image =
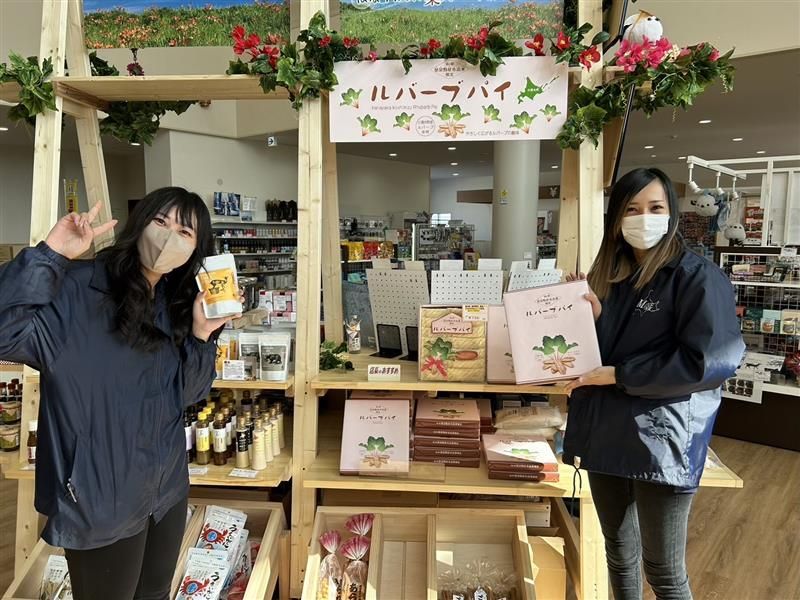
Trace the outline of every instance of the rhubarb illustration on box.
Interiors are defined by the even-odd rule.
[[[486,323],[479,321],[464,321],[461,307],[441,307],[423,306],[420,310],[420,345],[422,350],[419,365],[419,375],[421,380],[474,382],[483,382],[486,374]]]
[[[584,297],[589,291],[587,281],[577,281],[505,293],[504,300],[516,384],[543,383],[578,377],[602,365],[594,321],[590,303]]]
[[[408,400],[394,399],[348,399],[345,404],[340,465],[341,474],[386,475],[409,472],[409,445],[410,431],[409,416],[410,406]]]

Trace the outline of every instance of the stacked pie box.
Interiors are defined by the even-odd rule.
[[[443,399],[423,398],[418,400],[414,431],[414,448],[413,457],[415,461],[443,464],[448,466],[477,468],[480,464],[480,455],[481,417],[477,401],[473,399]]]
[[[506,434],[492,434],[483,436],[484,451],[488,469],[489,479],[514,480],[536,482],[559,482],[559,467],[557,459],[548,442],[542,437]]]
[[[411,391],[385,390],[353,390],[350,394],[350,400],[397,400],[409,402],[409,459],[413,458],[413,421],[416,399],[415,393]]]

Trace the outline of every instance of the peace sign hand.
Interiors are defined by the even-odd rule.
[[[91,227],[100,212],[101,205],[99,201],[88,213],[71,213],[59,220],[47,236],[45,242],[52,250],[70,260],[76,259],[88,251],[95,237],[99,236],[113,229],[119,221],[115,219],[96,227]]]

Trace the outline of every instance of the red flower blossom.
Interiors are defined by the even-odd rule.
[[[592,46],[580,53],[579,58],[579,62],[588,70],[590,69],[593,63],[597,63],[601,60],[601,56],[596,46]]]
[[[692,52],[691,48],[685,47],[683,48],[682,48],[678,56],[678,58],[683,58],[692,54]]]
[[[437,40],[433,38],[432,38],[428,41],[427,45],[431,53],[432,53],[441,48],[442,44]]]
[[[253,33],[248,36],[244,41],[244,45],[245,49],[253,49],[258,47],[261,43],[261,39],[257,34]]]
[[[525,42],[526,47],[533,50],[536,56],[544,56],[544,37],[542,33],[537,33],[533,39]]]
[[[716,48],[714,49],[713,49],[709,57],[710,62],[715,62],[720,58],[720,54],[718,50]]]
[[[489,28],[487,27],[483,27],[479,30],[479,34],[478,37],[481,41],[485,43],[488,39],[489,33]]]
[[[558,50],[563,52],[571,47],[571,38],[562,31],[558,33],[557,39],[556,46]]]
[[[358,38],[354,38],[344,37],[343,39],[343,43],[346,49],[347,48],[352,48],[357,46],[360,44],[360,40]]]
[[[378,54],[374,51],[370,51],[368,55],[368,59],[373,62],[377,61],[378,59]]]
[[[327,35],[326,36],[321,39],[320,38],[319,45],[321,47],[327,47],[330,45],[331,41],[331,36]]]
[[[428,57],[430,54],[430,50],[428,46],[424,44],[420,46],[420,55],[424,57]]]
[[[245,34],[245,30],[242,25],[238,25],[232,30],[231,35],[234,40],[239,40],[244,38]]]
[[[269,64],[272,69],[277,69],[277,63],[280,56],[280,49],[275,46],[266,45],[260,50],[261,55],[267,56]]]

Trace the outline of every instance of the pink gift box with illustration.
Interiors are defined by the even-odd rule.
[[[516,383],[512,354],[512,351],[507,322],[505,309],[503,305],[493,305],[488,307],[487,346],[487,382],[492,383]]]
[[[576,378],[602,365],[591,304],[584,297],[589,291],[588,283],[584,280],[505,293],[504,302],[512,351],[514,369],[517,384],[546,383]]]

